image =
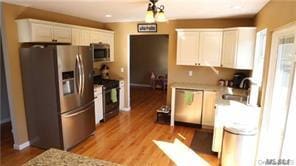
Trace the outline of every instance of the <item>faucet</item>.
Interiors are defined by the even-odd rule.
[[[253,83],[253,78],[251,77],[245,77],[241,82],[239,86],[239,88],[243,88],[244,86],[245,81],[248,80],[252,83],[251,84],[255,83],[254,81]]]

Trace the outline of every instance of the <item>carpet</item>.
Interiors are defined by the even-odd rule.
[[[24,166],[121,166],[118,164],[112,163],[112,162],[94,159],[87,157],[79,155],[64,151],[55,149],[49,149],[31,160],[24,164]]]
[[[195,152],[208,154],[211,155],[215,155],[218,153],[211,151],[212,145],[213,135],[212,131],[210,131],[202,129],[197,129],[195,132],[194,136],[191,143],[191,149],[195,151]]]

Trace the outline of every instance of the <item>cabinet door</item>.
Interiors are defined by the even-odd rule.
[[[103,42],[102,39],[103,41],[102,37],[103,39],[103,34],[100,32],[92,31],[91,34],[91,43],[96,43]]]
[[[114,60],[114,34],[108,33],[103,33],[102,38],[102,42],[105,43],[109,44],[110,46],[110,62],[113,62]]]
[[[80,35],[80,45],[85,46],[89,46],[91,42],[90,35],[91,31],[82,29]]]
[[[81,30],[80,29],[72,28],[72,40],[71,38],[72,42],[71,41],[72,45],[76,45],[77,46],[81,45],[81,38],[80,40],[81,34]]]
[[[232,31],[224,31],[223,38],[223,45],[222,62],[222,67],[234,68],[232,67],[234,67],[236,51],[237,51],[237,45],[238,31],[234,30]]]
[[[236,56],[235,68],[238,69],[252,69],[253,65],[253,60],[255,49],[256,31],[256,29],[241,29],[240,31],[239,29],[238,46]]]
[[[221,64],[222,45],[222,32],[200,32],[199,45],[199,62],[201,66],[220,66]]]
[[[52,42],[53,38],[53,26],[51,25],[45,24],[33,23],[31,24],[32,30],[32,42]]]
[[[197,32],[178,32],[177,41],[177,65],[190,65],[195,66],[193,65],[198,65],[198,49],[199,37],[199,33]]]
[[[202,120],[202,125],[209,126],[214,126],[215,107],[216,101],[216,92],[212,91],[204,91],[203,107]]]
[[[71,39],[72,37],[71,32],[72,34],[71,29],[71,28],[64,27],[54,26],[53,31],[53,39],[60,43],[71,43]]]

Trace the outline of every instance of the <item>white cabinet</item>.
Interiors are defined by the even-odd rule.
[[[51,25],[44,24],[32,23],[31,26],[31,37],[29,34],[30,32],[21,32],[23,37],[21,39],[25,40],[27,42],[34,42],[32,41],[39,42],[52,42],[53,38],[53,26]],[[24,33],[28,33],[28,36],[26,37]]]
[[[177,65],[204,66],[220,66],[222,46],[222,30],[220,29],[195,29],[195,31],[193,30],[176,30],[178,31],[177,38]]]
[[[212,31],[210,32],[200,32],[199,45],[199,64],[202,66],[220,66],[221,62],[222,44],[222,31]]]
[[[119,85],[120,89],[119,102],[119,110],[124,110],[124,81],[122,80],[120,80]]]
[[[53,39],[55,42],[64,43],[71,43],[72,37],[72,32],[71,28],[67,27],[55,26],[53,28]]]
[[[89,46],[91,42],[91,31],[83,29],[81,29],[80,34],[80,45],[83,46]]]
[[[50,42],[67,43],[71,43],[71,36],[72,38],[71,32],[71,28],[65,25],[53,24],[49,22],[30,19],[23,19],[15,21],[17,22],[18,32],[18,36],[19,42],[23,43],[28,42]]]
[[[199,33],[197,32],[178,32],[177,37],[177,65],[198,65],[198,53]]]
[[[103,118],[103,101],[102,90],[102,86],[97,86],[94,89],[95,102],[94,100],[95,107],[95,120],[96,124],[99,124],[100,122]]]
[[[214,91],[204,91],[203,102],[202,119],[202,123],[203,127],[210,127],[214,126],[215,109],[216,99],[216,92]]]
[[[72,28],[72,43],[71,41],[72,45],[76,45],[76,46],[80,45],[80,36],[81,32],[80,34],[81,30],[77,28]]]
[[[223,39],[222,63],[221,66],[224,67],[238,69],[252,69],[253,63],[254,51],[255,45],[255,41],[256,29],[252,27],[248,28],[236,28],[226,29],[224,30]]]

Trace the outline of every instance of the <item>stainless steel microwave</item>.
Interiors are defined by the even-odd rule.
[[[102,42],[98,43],[93,43],[89,46],[91,46],[91,50],[94,61],[110,61],[110,45],[105,43],[101,43]]]

